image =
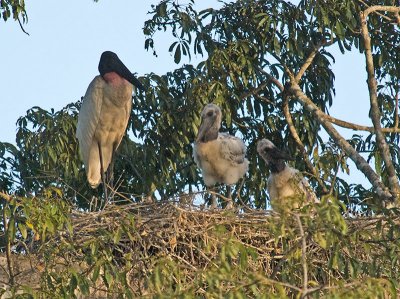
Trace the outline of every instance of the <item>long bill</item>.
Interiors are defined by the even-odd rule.
[[[207,135],[212,127],[215,119],[215,116],[214,119],[210,118],[202,119],[199,129],[198,134],[196,141],[197,142],[204,142],[208,140]]]

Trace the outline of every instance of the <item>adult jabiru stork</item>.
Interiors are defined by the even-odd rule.
[[[115,152],[119,145],[125,133],[131,111],[133,86],[143,90],[144,88],[140,82],[129,70],[118,57],[116,54],[110,51],[106,51],[102,53],[98,67],[100,75],[96,76],[89,85],[83,100],[81,108],[79,112],[76,135],[79,142],[80,151],[85,167],[88,182],[92,188],[97,188],[101,181],[103,184],[106,201],[108,200],[107,191],[107,185],[108,181],[112,186],[113,166]]]
[[[269,194],[272,205],[276,204],[285,206],[286,205],[295,208],[299,208],[302,203],[320,202],[317,197],[306,180],[300,172],[300,171],[287,165],[285,161],[289,160],[293,160],[286,152],[279,149],[268,139],[262,139],[257,144],[257,153],[263,158],[270,170],[270,174],[267,181],[267,190]],[[291,199],[295,200],[293,203],[289,202]]]
[[[227,208],[232,208],[231,189],[231,185],[237,183],[239,179],[243,177],[248,170],[249,161],[245,157],[246,147],[242,140],[226,133],[220,133],[219,130],[221,126],[221,110],[216,104],[209,104],[204,107],[201,116],[201,122],[196,140],[193,149],[193,156],[197,166],[201,169],[205,185],[209,188],[218,183],[222,183],[227,185],[228,192],[227,197],[228,199]],[[216,196],[212,192],[212,202],[211,207],[216,209],[217,205]]]

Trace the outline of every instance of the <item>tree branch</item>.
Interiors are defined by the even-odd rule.
[[[325,184],[318,174],[315,168],[311,162],[309,158],[306,150],[304,145],[301,140],[294,125],[290,112],[289,107],[289,97],[285,94],[283,101],[283,112],[291,134],[302,154],[304,160],[309,170],[313,175],[318,182],[318,183],[321,187],[324,194],[327,194],[328,192],[327,188],[326,188]]]
[[[374,67],[371,46],[371,41],[368,30],[367,19],[369,13],[379,10],[398,12],[400,11],[400,6],[399,8],[388,6],[371,6],[364,11],[360,11],[361,32],[365,50],[366,66],[368,78],[367,80],[370,98],[371,111],[370,116],[374,126],[377,145],[385,164],[388,175],[389,186],[392,193],[397,198],[400,194],[400,186],[393,163],[391,159],[390,150],[382,131],[381,124],[381,120],[379,106],[377,96],[377,83],[375,77]]]
[[[383,11],[395,13],[400,13],[400,7],[394,6],[390,6],[374,5],[376,6],[371,6],[359,14],[366,16],[364,17],[366,18],[371,12]]]
[[[332,123],[339,126],[344,128],[351,129],[359,131],[367,131],[372,133],[376,132],[374,127],[365,126],[356,124],[342,120],[333,117],[327,114],[325,114],[326,119]],[[385,133],[400,133],[400,129],[397,124],[392,128],[382,128],[382,132]]]
[[[256,69],[263,74],[268,77],[269,82],[270,81],[282,92],[284,91],[284,87],[278,79],[277,79],[267,72],[260,67],[256,66]]]
[[[6,251],[7,267],[9,279],[9,284],[10,286],[14,286],[14,277],[15,279],[13,268],[13,262],[11,254],[11,242],[12,242],[9,228],[7,219],[7,215],[6,210],[7,210],[6,205],[9,206],[9,204],[4,201],[3,202],[3,225],[6,242]],[[8,197],[6,197],[2,196],[4,199]]]
[[[305,72],[311,64],[313,61],[320,48],[322,47],[323,43],[319,43],[321,44],[316,45],[309,55],[304,63],[297,74],[295,76],[295,82],[298,83]]]
[[[394,126],[396,128],[398,128],[399,124],[399,93],[399,87],[400,87],[398,84],[395,97],[395,105]]]
[[[245,99],[251,96],[258,97],[262,99],[264,101],[270,104],[274,104],[273,101],[270,100],[266,98],[259,95],[258,96],[258,92],[262,91],[267,85],[268,85],[269,81],[266,81],[261,84],[256,88],[240,95],[240,99]]]
[[[306,151],[304,146],[294,126],[287,103],[285,103],[285,98],[292,94],[298,97],[300,101],[306,109],[315,115],[318,120],[328,133],[355,163],[358,169],[365,174],[367,178],[371,183],[379,196],[387,200],[393,199],[392,195],[388,192],[386,187],[382,183],[374,171],[360,154],[341,136],[331,124],[332,123],[345,128],[364,131],[375,132],[375,128],[356,124],[341,120],[333,117],[320,110],[301,90],[297,83],[295,85],[297,89],[296,93],[293,93],[293,84],[288,86],[289,88],[284,95],[283,111],[291,134],[303,154],[307,167],[317,180],[324,193],[327,193],[328,191],[324,183],[317,174],[315,169],[305,153]],[[270,81],[274,83],[283,94],[286,88],[274,77],[262,69],[260,67],[258,70],[268,77]],[[393,128],[381,128],[381,131],[387,133],[395,133],[400,132],[400,128],[396,126]],[[284,68],[291,80],[295,80],[294,74],[283,64]]]
[[[391,194],[387,189],[381,182],[379,177],[370,166],[366,160],[341,136],[325,116],[326,114],[321,111],[304,93],[296,83],[292,83],[289,87],[288,92],[297,98],[299,102],[303,105],[305,109],[313,114],[318,122],[321,124],[330,136],[346,153],[354,162],[359,170],[364,174],[372,185],[374,189],[378,196],[386,200],[392,200],[393,198]]]
[[[392,21],[393,20],[388,17],[378,12],[375,13],[388,21]],[[372,7],[371,6],[367,4],[367,3],[362,0],[357,0],[368,8]]]
[[[299,214],[295,214],[295,217],[299,227],[300,235],[302,242],[302,257],[303,277],[303,286],[302,291],[301,298],[305,298],[307,296],[308,290],[308,272],[307,261],[306,252],[307,254],[306,247],[307,249],[306,239],[301,221]]]
[[[304,159],[308,168],[316,179],[321,187],[324,194],[329,193],[323,181],[318,174],[315,168],[312,164],[308,157],[305,147],[300,138],[296,130],[290,113],[289,106],[289,96],[283,92],[285,90],[280,90],[284,93],[283,100],[283,112],[291,134],[301,151]],[[313,61],[320,48],[327,43],[321,42],[320,44],[316,45],[302,66],[297,74],[293,78],[293,75],[288,68],[284,66],[286,71],[291,79],[298,83],[306,71]]]

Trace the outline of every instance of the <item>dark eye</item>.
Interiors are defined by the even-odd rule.
[[[208,111],[206,115],[209,117],[213,116],[213,111],[209,111],[209,113]]]

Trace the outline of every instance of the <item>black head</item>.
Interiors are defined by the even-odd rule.
[[[293,158],[284,151],[281,150],[276,147],[270,140],[266,139],[261,139],[257,144],[257,151],[271,169],[272,172],[278,172],[282,171],[285,167],[285,160],[293,160]]]
[[[104,51],[101,56],[98,68],[101,76],[103,76],[107,73],[112,72],[116,73],[138,88],[144,91],[144,88],[140,81],[135,77],[123,63],[115,53],[111,51]]]

